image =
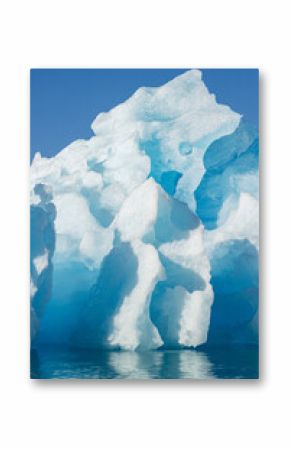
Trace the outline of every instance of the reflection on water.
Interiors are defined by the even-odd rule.
[[[115,371],[116,375],[115,377],[128,379],[132,378],[139,379],[143,379],[158,378],[159,376],[160,368],[162,364],[162,353],[157,351],[140,353],[136,352],[128,351],[123,351],[119,352],[109,352],[109,364],[111,368]]]
[[[192,351],[182,351],[179,357],[179,369],[182,375],[181,378],[196,379],[205,379],[214,378],[212,371],[212,366],[206,354]]]
[[[179,350],[150,351],[146,352],[114,351],[106,351],[100,352],[79,350],[75,351],[61,350],[53,348],[43,348],[31,352],[31,377],[44,379],[53,378],[130,379],[203,379],[226,378],[258,378],[258,351],[256,347],[242,347],[226,348],[215,348],[207,351]]]
[[[159,351],[147,352],[143,353],[126,351],[124,352],[113,352],[109,354],[109,363],[111,367],[116,373],[116,377],[121,378],[147,379],[154,378],[179,378],[204,379],[214,377],[210,372],[211,365],[206,355],[193,351],[169,351],[163,352]]]

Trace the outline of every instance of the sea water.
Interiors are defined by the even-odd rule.
[[[237,345],[230,347],[214,347],[203,350],[159,350],[142,352],[126,351],[114,351],[70,350],[52,347],[42,347],[31,352],[31,378],[36,379],[157,379],[191,379],[195,380],[216,379],[257,379],[259,375],[258,346],[243,346]]]

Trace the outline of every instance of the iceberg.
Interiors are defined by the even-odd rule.
[[[207,343],[230,340],[253,341],[257,338],[258,270],[258,132],[243,121],[241,116],[225,105],[218,104],[214,95],[209,92],[199,70],[190,70],[158,88],[146,87],[138,89],[129,99],[108,112],[99,114],[92,123],[93,137],[87,140],[77,140],[50,159],[37,153],[31,165],[31,322],[33,345],[54,344],[82,347],[130,350],[140,350],[160,348],[194,348]]]
[[[45,306],[50,299],[52,286],[52,257],[54,253],[55,243],[55,235],[54,222],[56,213],[54,205],[52,201],[52,196],[49,188],[42,184],[36,184],[32,190],[30,214],[31,237],[30,258],[31,259],[30,266],[31,278],[30,282],[31,316],[31,338],[34,338],[38,330],[40,320],[44,312]]]

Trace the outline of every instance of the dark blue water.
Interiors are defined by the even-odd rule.
[[[258,346],[234,346],[232,347],[215,347],[205,350],[161,350],[144,352],[112,351],[67,350],[43,347],[31,352],[31,378],[36,379],[121,379],[229,379],[255,379],[259,378]]]

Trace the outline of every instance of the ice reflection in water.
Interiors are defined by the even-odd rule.
[[[180,378],[199,379],[209,379],[215,377],[212,372],[212,365],[205,353],[198,352],[192,351],[181,351],[179,357],[179,369],[181,374]]]
[[[116,373],[116,377],[123,378],[147,379],[154,378],[159,378],[159,374],[162,362],[162,352],[142,352],[122,351],[120,352],[111,352],[109,356],[109,362],[112,368]]]
[[[81,379],[192,379],[235,378],[253,379],[258,378],[258,351],[256,347],[213,348],[207,351],[181,350],[171,350],[143,352],[114,351],[71,350],[56,348],[48,348],[42,347],[31,352],[31,377],[43,379],[59,378],[66,379],[72,378]]]
[[[172,379],[176,378],[199,379],[205,379],[214,378],[211,369],[211,364],[204,353],[192,351],[169,351],[163,352],[159,351],[145,352],[132,352],[122,351],[120,352],[111,352],[109,356],[109,362],[111,369],[115,371],[118,378],[137,379],[163,378]]]

